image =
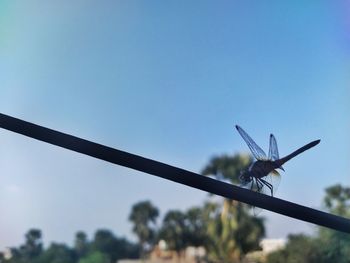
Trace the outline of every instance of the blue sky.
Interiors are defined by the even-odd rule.
[[[345,1],[310,1],[306,3],[273,1],[256,3],[240,1],[168,1],[62,1],[51,3],[44,1],[1,1],[0,8],[0,108],[1,112],[91,140],[197,172],[216,154],[248,152],[248,149],[234,128],[235,123],[241,125],[267,151],[269,133],[273,132],[277,138],[282,156],[312,140],[321,138],[321,144],[286,164],[277,197],[320,209],[324,188],[336,183],[349,184],[350,164],[349,114],[350,56],[350,35],[349,6]],[[133,238],[127,218],[132,204],[142,200],[151,200],[164,213],[170,209],[186,209],[194,205],[199,205],[208,198],[206,193],[121,167],[116,166],[1,130],[0,135],[0,209],[2,213],[0,220],[0,248],[19,244],[30,227],[43,229],[45,241],[72,242],[76,230],[84,230],[91,236],[97,228],[109,228],[117,234]],[[268,237],[284,237],[289,233],[314,231],[312,225],[265,211],[263,215],[267,218]]]

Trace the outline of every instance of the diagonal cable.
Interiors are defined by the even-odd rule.
[[[350,233],[350,220],[346,218],[327,213],[287,201],[266,195],[261,194],[204,176],[179,168],[163,163],[126,152],[80,138],[41,126],[0,113],[0,127],[29,137],[84,154],[112,163],[150,174],[179,183],[224,197],[242,202],[290,217],[348,233]]]

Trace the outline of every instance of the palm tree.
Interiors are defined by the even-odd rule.
[[[142,256],[143,257],[146,250],[147,250],[147,246],[152,246],[155,240],[156,231],[155,227],[157,218],[159,214],[159,210],[149,201],[144,201],[134,204],[131,211],[129,216],[129,220],[134,224],[133,231],[138,237]]]
[[[240,262],[247,252],[258,249],[260,239],[264,236],[265,232],[264,226],[262,218],[251,216],[247,205],[228,199],[223,199],[222,203],[207,202],[204,207],[205,220],[207,225],[207,233],[209,237],[209,241],[206,245],[210,260],[217,262]],[[213,157],[202,171],[202,175],[213,175],[219,179],[223,179],[228,180],[233,183],[237,183],[241,171],[248,168],[252,161],[250,156],[236,154],[232,156],[225,155]]]

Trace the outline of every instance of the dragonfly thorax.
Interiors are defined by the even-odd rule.
[[[249,173],[251,177],[260,178],[267,176],[267,175],[275,169],[277,168],[276,166],[276,162],[269,160],[259,160],[255,162],[254,162],[249,169]]]

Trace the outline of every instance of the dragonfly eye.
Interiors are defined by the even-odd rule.
[[[239,180],[243,183],[248,183],[252,181],[252,179],[250,175],[247,171],[241,171],[239,178]]]

